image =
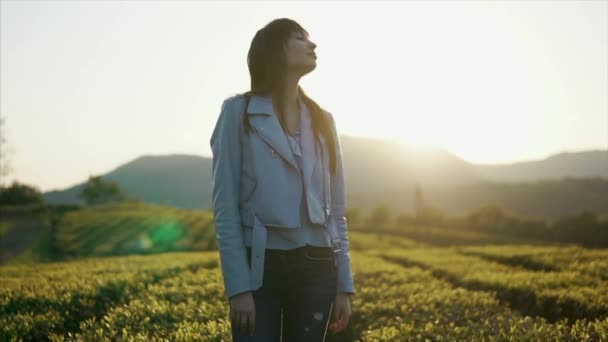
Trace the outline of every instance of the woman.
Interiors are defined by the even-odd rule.
[[[309,98],[298,84],[300,78],[316,68],[315,44],[309,39],[308,32],[292,19],[280,18],[269,23],[257,32],[252,41],[248,54],[248,65],[251,78],[251,90],[225,99],[210,141],[213,153],[213,197],[214,219],[226,294],[230,301],[230,316],[233,341],[280,341],[312,341],[324,341],[328,327],[332,333],[337,333],[345,329],[351,316],[350,299],[354,292],[345,210],[345,196],[342,152],[333,116]]]

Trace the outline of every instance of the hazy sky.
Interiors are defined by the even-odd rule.
[[[46,190],[63,188],[84,181],[90,175],[103,174],[142,155],[188,154],[210,156],[209,138],[224,98],[249,89],[246,55],[255,32],[272,19],[288,16],[309,30],[311,40],[317,44],[317,69],[300,80],[306,92],[335,116],[341,134],[395,139],[404,143],[427,144],[442,147],[468,161],[478,163],[501,163],[543,158],[555,153],[608,147],[608,1],[426,1],[354,2],[272,1],[264,2],[158,1],[0,1],[0,112],[6,119],[5,136],[12,150],[13,177]]]

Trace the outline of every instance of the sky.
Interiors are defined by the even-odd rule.
[[[306,93],[334,115],[340,134],[395,140],[400,143],[442,148],[471,163],[496,164],[543,159],[555,153],[608,148],[608,0],[538,1],[300,1],[94,1],[0,1],[0,114],[5,120],[2,131],[13,172],[1,182],[16,180],[38,187],[42,191],[66,188],[86,180],[89,175],[102,175],[143,155],[186,154],[211,157],[209,140],[224,98],[250,89],[246,55],[255,32],[275,18],[288,17],[303,25],[317,45],[317,68],[299,80]]]

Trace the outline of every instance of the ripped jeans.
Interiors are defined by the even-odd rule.
[[[232,337],[234,342],[257,341],[272,341],[293,342],[301,341],[312,342],[320,342],[325,341],[336,292],[337,271],[336,259],[331,247],[323,247],[307,245],[289,250],[266,249],[263,282],[262,287],[253,292],[255,307],[255,331],[253,335],[241,334],[238,329],[232,328]],[[251,262],[251,248],[246,246],[249,264]]]

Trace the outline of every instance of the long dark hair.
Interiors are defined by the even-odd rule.
[[[287,18],[280,18],[272,21],[256,32],[247,55],[247,61],[251,79],[250,90],[244,93],[245,96],[254,95],[259,95],[263,96],[270,95],[277,113],[280,124],[284,132],[286,131],[286,124],[284,107],[286,71],[285,57],[283,47],[293,32],[308,34],[306,30],[296,22]],[[337,166],[336,143],[331,128],[331,124],[320,106],[306,94],[298,84],[298,92],[309,109],[311,116],[311,123],[314,134],[316,147],[322,133],[329,148],[331,173],[335,174]],[[251,129],[248,119],[248,115],[244,115],[244,124],[248,135]]]

